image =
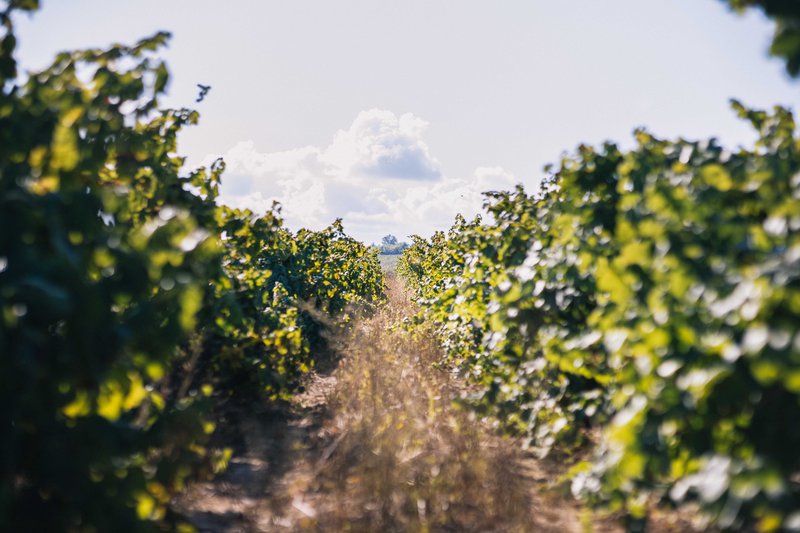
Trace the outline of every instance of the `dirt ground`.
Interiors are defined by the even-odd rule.
[[[415,310],[397,279],[390,275],[389,301],[374,316],[361,320],[333,342],[340,362],[318,370],[288,406],[252,406],[231,410],[225,422],[235,453],[227,471],[210,482],[194,485],[175,505],[202,532],[286,531],[415,532],[600,532],[623,531],[615,519],[596,515],[570,498],[559,480],[566,466],[536,459],[522,451],[518,442],[497,435],[486,423],[453,403],[465,385],[451,373],[431,367],[440,354],[432,340],[392,327]],[[682,532],[684,524],[665,521],[653,530]]]

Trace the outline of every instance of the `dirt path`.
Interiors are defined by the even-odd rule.
[[[392,280],[388,303],[373,317],[358,323],[336,348],[344,356],[337,368],[315,375],[287,409],[233,410],[227,422],[237,449],[228,471],[213,481],[192,487],[177,505],[201,531],[269,531],[440,532],[618,531],[610,521],[600,521],[556,490],[559,468],[527,457],[513,441],[499,437],[472,414],[454,407],[453,400],[465,386],[447,372],[433,369],[431,363],[437,359],[438,349],[431,341],[391,327],[414,310],[398,283]]]

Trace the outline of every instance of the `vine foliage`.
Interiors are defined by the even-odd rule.
[[[14,0],[2,8],[0,43],[0,403],[0,529],[22,531],[145,531],[183,526],[168,504],[187,484],[223,468],[231,452],[209,447],[221,398],[285,398],[315,363],[324,323],[380,300],[384,284],[376,254],[344,234],[339,220],[326,230],[291,232],[283,227],[278,208],[261,215],[227,208],[216,202],[224,163],[186,172],[176,144],[179,130],[198,121],[198,113],[188,109],[163,109],[158,102],[169,81],[168,67],[156,56],[170,36],[162,32],[130,46],[60,53],[49,68],[19,76],[16,68],[13,16],[39,7],[35,0]]]
[[[483,387],[471,401],[522,434],[542,453],[586,442],[587,427],[601,430],[594,460],[575,468],[573,489],[642,518],[651,500],[674,503],[696,501],[724,528],[758,527],[761,531],[795,527],[800,521],[800,461],[796,452],[800,447],[800,331],[800,153],[794,118],[788,110],[754,111],[734,101],[733,108],[759,135],[754,147],[731,152],[714,141],[662,140],[644,131],[636,131],[637,147],[624,152],[611,143],[598,148],[583,146],[563,160],[539,193],[530,197],[522,191],[488,194],[489,222],[458,220],[447,235],[439,233],[429,240],[415,238],[399,266],[424,308],[422,319],[435,324],[451,363],[461,365]]]

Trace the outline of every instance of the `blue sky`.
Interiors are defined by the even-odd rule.
[[[800,100],[800,84],[788,81],[779,62],[765,55],[772,27],[761,15],[733,16],[719,0],[507,0],[499,3],[482,0],[278,0],[213,2],[201,0],[44,0],[42,12],[19,20],[20,53],[24,69],[42,68],[57,50],[130,42],[161,29],[174,33],[166,55],[173,75],[167,105],[194,106],[197,82],[212,85],[212,92],[198,105],[202,123],[181,136],[181,150],[195,165],[223,154],[230,166],[222,188],[226,202],[264,210],[275,197],[284,203],[288,225],[320,227],[340,216],[354,236],[373,243],[388,232],[402,236],[447,228],[458,211],[468,217],[479,210],[482,189],[508,188],[519,181],[532,191],[543,175],[541,168],[582,142],[596,144],[609,138],[629,146],[633,129],[642,125],[660,136],[717,137],[732,146],[750,141],[752,134],[731,113],[727,102],[732,96],[759,108],[779,104],[796,108]]]

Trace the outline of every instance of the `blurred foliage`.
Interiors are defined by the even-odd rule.
[[[644,517],[647,501],[696,502],[723,528],[791,529],[800,525],[800,251],[800,151],[794,119],[788,110],[754,111],[734,102],[733,109],[759,132],[755,148],[728,151],[714,141],[660,140],[644,131],[636,131],[637,147],[624,153],[610,143],[598,149],[582,145],[574,156],[565,157],[538,195],[528,196],[522,191],[488,194],[489,222],[457,220],[450,232],[426,240],[415,237],[399,268],[425,309],[418,319],[435,323],[451,363],[463,366],[482,387],[472,402],[503,419],[514,430],[527,433],[532,445],[545,454],[555,444],[580,443],[586,426],[603,429],[594,462],[576,468],[573,489],[625,510],[635,519]]]
[[[786,63],[786,70],[793,77],[800,75],[800,4],[795,0],[722,0],[738,11],[743,11],[749,8],[759,9],[768,17],[775,21],[776,27],[772,42],[769,50],[770,54],[782,58]]]
[[[170,36],[162,32],[131,46],[115,45],[108,49],[60,53],[48,69],[17,77],[12,9],[36,9],[36,1],[14,1],[1,10],[0,65],[0,403],[0,531],[143,531],[177,527],[181,520],[169,510],[170,499],[191,481],[224,467],[231,451],[209,449],[207,442],[216,425],[210,417],[219,397],[284,397],[314,363],[313,343],[320,344],[320,330],[329,316],[343,313],[349,305],[367,305],[379,299],[384,285],[376,253],[344,235],[339,221],[325,231],[292,233],[283,228],[277,210],[261,216],[216,205],[223,163],[185,173],[176,141],[180,128],[197,122],[197,113],[187,109],[161,109],[158,102],[169,80],[166,65],[154,56]]]
[[[673,501],[698,500],[726,529],[755,525],[761,530],[796,527],[800,518],[800,384],[800,164],[800,155],[794,118],[782,107],[771,113],[749,110],[735,102],[734,109],[757,130],[759,138],[754,149],[731,152],[713,142],[665,142],[640,131],[637,146],[617,168],[619,197],[615,257],[597,261],[598,307],[589,322],[603,336],[616,377],[611,397],[616,415],[606,431],[604,452],[595,468],[612,500],[626,499],[632,512],[640,512],[635,495],[640,488],[653,489]]]

